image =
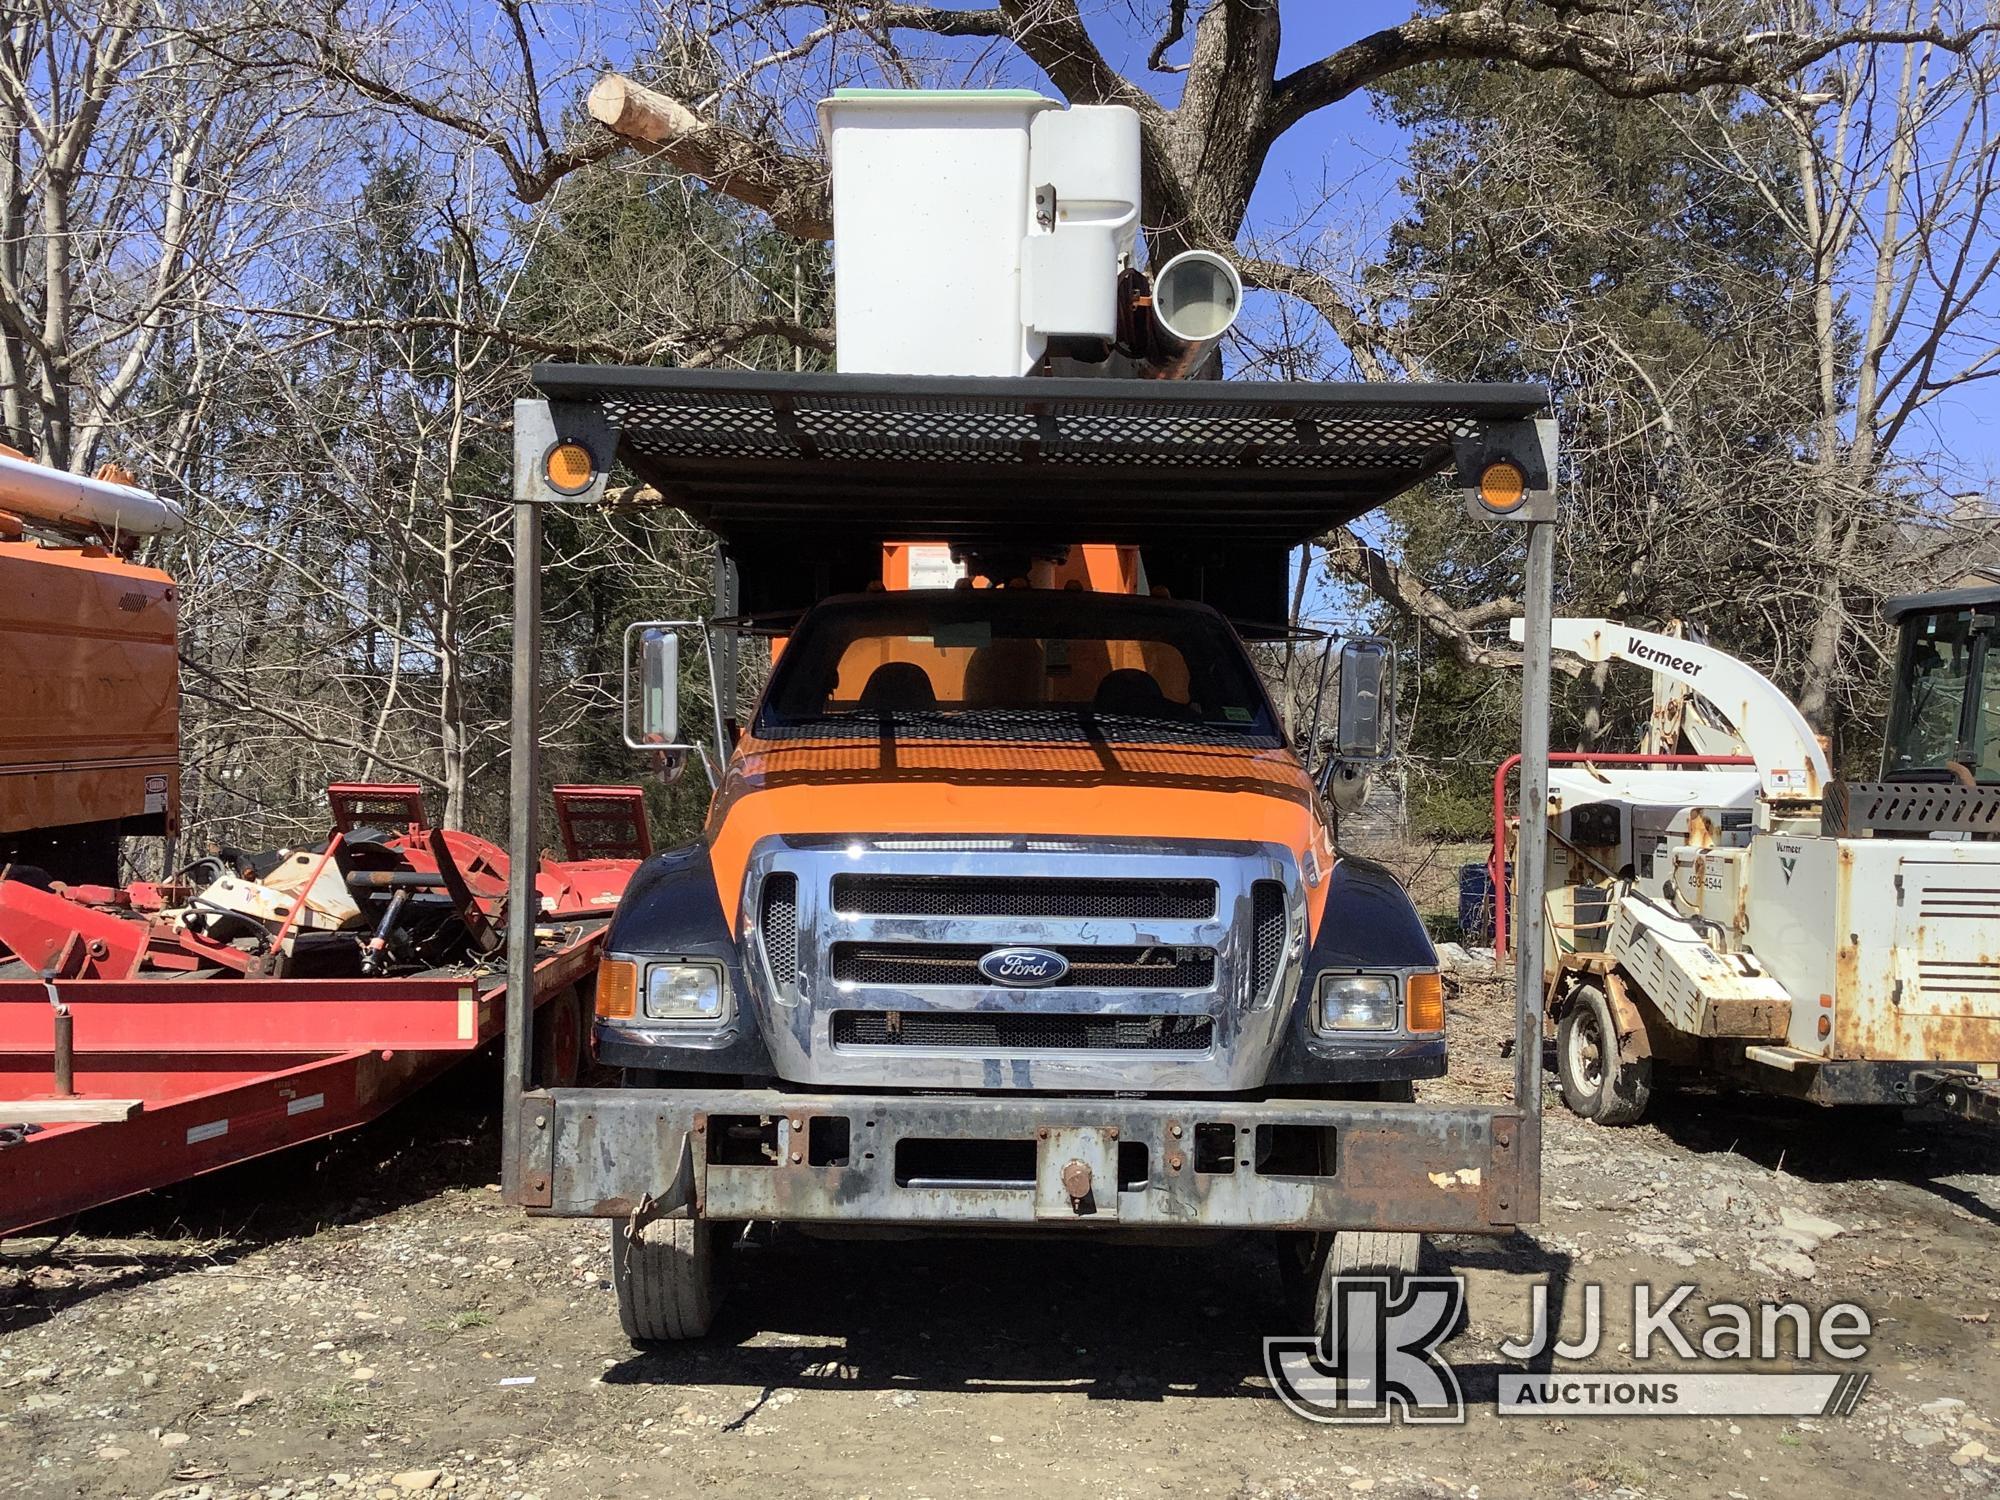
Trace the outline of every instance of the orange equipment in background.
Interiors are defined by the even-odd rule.
[[[52,514],[43,488],[100,488],[115,501],[146,499],[177,524],[178,510],[121,483],[122,474],[90,482],[25,462],[14,450],[0,447],[0,864],[31,866],[67,883],[116,884],[120,838],[174,833],[178,806],[178,691],[175,589],[168,575],[122,556],[137,540],[130,529],[65,513]]]

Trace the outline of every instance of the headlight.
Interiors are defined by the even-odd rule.
[[[721,970],[713,965],[691,963],[655,963],[646,968],[643,1014],[650,1020],[695,1023],[719,1023],[727,1017],[726,1001]]]
[[[1397,1023],[1398,1001],[1396,980],[1391,976],[1327,974],[1320,977],[1316,1024],[1321,1032],[1395,1030]]]

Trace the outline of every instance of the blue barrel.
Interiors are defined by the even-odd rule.
[[[1463,864],[1460,869],[1458,919],[1463,942],[1469,946],[1491,946],[1495,938],[1495,893],[1490,871],[1485,862]],[[1514,875],[1513,862],[1507,864],[1506,875],[1511,886]]]

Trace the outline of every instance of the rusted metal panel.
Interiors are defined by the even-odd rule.
[[[1772,1017],[1789,1016],[1790,995],[1749,953],[1719,953],[1701,928],[1659,908],[1625,899],[1617,906],[1609,949],[1618,956],[1625,978],[1651,1003],[1672,1030],[1691,1035],[1715,1036],[1784,1037],[1785,1031],[1769,1032]],[[1730,1029],[1740,1018],[1757,1028],[1744,1034]]]
[[[1840,1058],[1970,1063],[2000,1061],[2000,844],[1856,838],[1838,843],[1835,931],[1839,939],[1831,998],[1831,1055]]]
[[[1366,1228],[1503,1233],[1535,1210],[1530,1154],[1520,1149],[1518,1113],[1485,1107],[1307,1101],[790,1095],[767,1091],[576,1090],[529,1096],[523,1119],[552,1110],[552,1199],[530,1208],[559,1215],[602,1216],[696,1209],[703,1217],[858,1223],[1109,1224],[1143,1228]],[[899,1171],[899,1146],[908,1141],[955,1146],[994,1143],[1023,1164],[988,1181]],[[849,1146],[838,1158],[816,1163],[804,1143],[814,1117],[845,1119]],[[765,1123],[765,1150],[718,1149],[710,1125],[726,1118]],[[1304,1164],[1284,1150],[1287,1129],[1331,1144],[1323,1159]],[[1088,1167],[1095,1212],[1079,1215],[1070,1202],[1077,1161]],[[1120,1149],[1144,1148],[1145,1177],[1119,1186]],[[1209,1127],[1226,1132],[1233,1150],[1198,1155],[1194,1138]]]
[[[1711,1000],[1704,1016],[1704,1035],[1749,1040],[1783,1041],[1789,1033],[1791,1006],[1789,1002],[1763,999],[1730,998]]]
[[[546,1093],[527,1096],[520,1119],[521,1137],[518,1143],[519,1181],[519,1204],[530,1209],[549,1207],[553,1200],[554,1165],[554,1130],[555,1112],[551,1098]]]
[[[1993,1101],[2000,1101],[2000,1086],[1968,1070],[1943,1068],[1907,1061],[1847,1060],[1828,1061],[1784,1047],[1750,1046],[1736,1059],[1723,1054],[1715,1061],[1718,1070],[1751,1086],[1820,1106],[1877,1105],[1906,1108],[1930,1105],[1975,1121],[2000,1124],[1988,1111]]]
[[[1617,1047],[1620,1054],[1634,1059],[1650,1056],[1652,1051],[1652,1037],[1638,1006],[1631,994],[1625,977],[1614,968],[1604,972],[1604,992],[1617,1029]]]
[[[519,1176],[512,1185],[519,1195],[515,1200],[529,1210],[602,1217],[681,1212],[695,1201],[694,1138],[702,1118],[687,1112],[673,1114],[645,1103],[664,1096],[628,1090],[535,1092],[524,1097],[519,1138]],[[635,1163],[646,1163],[644,1171],[630,1170]],[[545,1175],[546,1185],[537,1189],[536,1181]],[[638,1099],[638,1108],[620,1107]]]

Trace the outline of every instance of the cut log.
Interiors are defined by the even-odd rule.
[[[0,1100],[0,1126],[33,1124],[42,1125],[122,1122],[142,1111],[145,1103],[137,1099],[98,1099],[79,1097],[21,1100]]]
[[[822,161],[792,153],[715,121],[704,119],[678,100],[648,88],[618,73],[601,76],[588,94],[587,109],[592,118],[625,141],[663,158],[673,167],[738,200],[766,211],[777,229],[800,238],[826,240],[832,237],[830,192],[826,167]]]

